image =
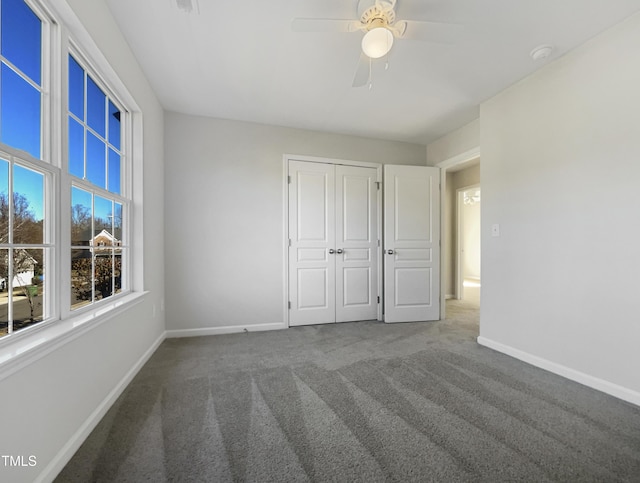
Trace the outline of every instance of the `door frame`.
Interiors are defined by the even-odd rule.
[[[446,189],[447,171],[453,168],[457,168],[476,159],[481,157],[480,145],[455,156],[449,158],[435,165],[441,169],[440,181],[441,187],[441,215],[440,219],[441,225],[441,240],[444,232],[444,209],[446,205]],[[441,304],[440,316],[441,320],[446,319],[446,289],[445,270],[442,269],[448,261],[444,259],[445,254],[445,250],[440,249],[440,264],[441,268],[440,279],[440,306]]]
[[[300,161],[325,164],[372,168],[376,169],[376,182],[378,186],[377,195],[377,228],[378,246],[377,255],[378,295],[380,302],[378,303],[377,320],[383,321],[383,293],[382,242],[382,174],[383,164],[357,161],[301,155],[283,154],[283,161],[283,258],[284,262],[283,285],[283,308],[285,315],[286,326],[290,328],[289,293],[289,214],[289,161]]]

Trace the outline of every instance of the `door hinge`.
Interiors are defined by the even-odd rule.
[[[377,303],[380,304],[380,296],[378,296],[377,299]]]
[[[378,190],[380,190],[381,186],[382,183],[378,181],[377,180],[376,185]]]
[[[379,238],[377,241],[377,246],[380,247],[381,245]]]
[[[289,237],[288,242],[288,244],[291,248],[292,244],[292,241]]]
[[[290,311],[291,307],[291,303],[289,300],[288,304],[288,308]]]
[[[286,177],[288,178],[288,184],[292,184],[291,183],[292,180],[290,175]]]

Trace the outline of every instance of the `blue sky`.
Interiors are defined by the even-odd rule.
[[[41,159],[41,93],[33,84],[40,87],[42,79],[41,57],[42,43],[42,22],[22,0],[0,0],[0,52],[5,60],[0,67],[0,142],[27,152],[36,158]],[[120,112],[95,82],[73,58],[69,55],[69,109],[81,122],[69,117],[69,173],[115,193],[120,193],[120,133]],[[26,197],[37,219],[41,219],[43,212],[43,176],[39,174],[16,165],[14,169],[14,191]],[[8,162],[0,161],[0,192],[8,192]],[[107,216],[100,207],[96,203],[96,216]]]
[[[3,61],[0,71],[0,135],[2,142],[27,152],[37,158],[41,158],[40,92]],[[41,54],[42,32],[41,21],[22,0],[2,0],[0,14],[0,51],[5,58],[38,86],[41,82]],[[30,208],[38,220],[43,219],[44,179],[43,175],[14,164],[14,192],[19,193],[28,199]],[[0,191],[8,195],[8,179],[9,165],[7,161],[0,159]]]
[[[4,63],[0,72],[0,135],[2,142],[26,151],[40,159],[40,137],[40,92]],[[0,51],[5,58],[37,85],[41,85],[41,62],[42,26],[40,20],[22,0],[2,0],[0,14]]]
[[[27,198],[29,202],[29,206],[34,215],[36,220],[43,220],[44,184],[44,176],[41,174],[18,165],[14,165],[14,192],[19,193]],[[8,180],[9,164],[7,161],[0,159],[0,193],[8,194]]]

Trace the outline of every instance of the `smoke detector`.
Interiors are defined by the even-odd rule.
[[[538,61],[546,59],[552,54],[553,50],[553,46],[549,45],[540,45],[532,50],[530,53],[531,58],[535,61]]]

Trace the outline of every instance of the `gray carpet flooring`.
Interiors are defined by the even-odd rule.
[[[451,302],[446,321],[387,325],[375,321],[295,328],[281,331],[166,340],[128,387],[57,478],[58,482],[164,482],[365,482],[546,481],[579,482],[640,481],[640,412],[639,408],[482,347],[476,344],[478,308],[462,302]]]

